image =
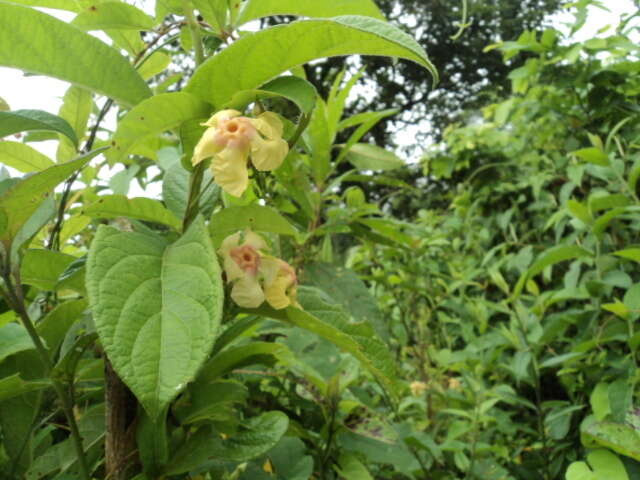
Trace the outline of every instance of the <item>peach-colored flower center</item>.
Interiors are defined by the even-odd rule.
[[[253,275],[256,275],[260,262],[260,256],[256,249],[249,245],[244,245],[239,247],[233,248],[230,252],[231,257],[242,270]]]
[[[228,147],[236,149],[248,149],[251,140],[256,134],[255,128],[247,117],[234,117],[220,120],[217,127],[215,142],[220,148]]]

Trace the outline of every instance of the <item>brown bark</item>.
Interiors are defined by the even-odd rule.
[[[133,476],[133,471],[137,470],[136,466],[138,462],[135,438],[135,422],[137,406],[136,400],[132,393],[119,377],[105,356],[105,391],[106,413],[105,462],[107,480],[127,480]]]

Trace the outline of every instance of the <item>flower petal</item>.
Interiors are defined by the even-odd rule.
[[[208,121],[202,124],[211,127],[216,127],[220,121],[236,117],[241,115],[241,112],[236,110],[228,109],[226,110],[222,110],[218,112],[211,117],[210,117]]]
[[[251,275],[247,275],[235,282],[231,292],[231,297],[238,306],[246,308],[256,308],[260,306],[265,299],[265,295],[256,277]]]
[[[244,233],[244,238],[243,245],[248,245],[252,247],[257,250],[267,250],[268,248],[267,244],[263,238],[259,235],[247,229]]]
[[[283,124],[279,117],[274,112],[264,112],[255,119],[251,121],[255,128],[268,139],[274,139],[281,138],[283,134]]]
[[[194,153],[192,159],[192,164],[196,165],[207,158],[212,157],[221,151],[224,147],[218,140],[218,131],[214,128],[208,128],[203,134],[194,149]]]
[[[251,157],[253,165],[259,170],[264,171],[270,171],[279,167],[282,163],[287,155],[289,150],[288,143],[281,138],[270,140],[264,140],[256,136],[251,142]]]
[[[216,183],[225,191],[231,195],[238,197],[242,195],[247,188],[249,183],[248,176],[247,161],[248,151],[240,149],[227,148],[216,155],[211,165],[211,169]]]
[[[266,300],[274,309],[282,309],[292,305],[297,306],[296,297],[296,289],[297,283],[295,271],[287,262],[277,258],[269,257],[274,259],[272,261],[268,258],[263,259],[261,273],[264,279],[264,292]],[[272,270],[275,264],[277,267],[275,278],[274,279]]]

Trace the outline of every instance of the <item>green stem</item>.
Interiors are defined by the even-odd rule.
[[[202,162],[196,165],[190,177],[189,194],[183,224],[183,232],[186,231],[189,226],[195,218],[199,210],[199,201],[202,181],[204,173],[205,164]]]
[[[11,307],[18,315],[28,333],[45,368],[46,374],[50,379],[53,387],[58,397],[69,426],[70,432],[77,456],[82,476],[85,480],[90,480],[91,476],[87,461],[82,444],[82,440],[73,411],[73,406],[69,396],[65,390],[63,384],[58,380],[51,377],[51,373],[54,367],[54,365],[47,349],[43,343],[27,311],[24,300],[24,296],[19,276],[19,274],[13,274],[16,278],[15,286],[12,280],[10,272],[10,268],[7,264],[3,272],[3,277],[7,290],[7,297],[10,301]]]
[[[198,22],[193,13],[193,6],[191,0],[183,0],[183,4],[184,14],[188,24],[190,31],[194,47],[196,67],[203,63],[204,59],[204,54]]]
[[[308,126],[311,119],[311,115],[306,114],[302,114],[301,118],[296,130],[290,139],[289,138],[288,144],[290,149],[294,147],[297,142]]]

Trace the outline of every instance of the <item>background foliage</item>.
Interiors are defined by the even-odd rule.
[[[2,299],[0,318],[0,477],[52,479],[393,479],[635,479],[640,473],[640,424],[636,404],[640,306],[639,64],[633,17],[595,38],[576,43],[571,36],[586,21],[589,1],[574,3],[575,24],[571,33],[540,27],[545,14],[558,8],[557,2],[525,2],[514,12],[514,2],[470,3],[470,27],[453,41],[461,11],[441,2],[347,2],[246,1],[240,8],[216,0],[158,1],[154,17],[124,2],[85,3],[63,0],[0,3],[0,63],[71,81],[59,113],[0,108],[0,159],[4,165],[0,187],[0,240],[2,247]],[[238,199],[220,190],[206,170],[190,165],[194,147],[204,130],[199,124],[217,110],[231,107],[259,114],[264,108],[279,113],[291,151],[281,167],[270,173],[251,171],[251,187]],[[238,308],[228,297],[215,252],[225,237],[247,227],[266,237],[273,254],[290,262],[298,271],[300,309]],[[430,117],[438,143],[427,148],[419,165],[408,165],[388,149],[387,120],[412,103],[422,106],[427,94],[431,102],[416,115]],[[442,84],[429,95],[426,86],[435,72],[420,46],[380,19],[383,13],[405,25],[429,23],[433,28],[413,31],[439,68]],[[391,66],[381,57],[363,57],[364,71],[352,73],[340,58],[298,67],[324,55],[329,41],[336,54],[384,54],[410,59]],[[267,13],[277,25],[293,16],[320,17],[250,33],[242,25]],[[346,101],[361,80],[384,92],[373,104]],[[23,4],[70,10],[77,14],[69,25]],[[32,147],[41,139],[59,140],[55,161]],[[161,193],[155,198],[130,196],[132,186]],[[114,46],[82,32],[103,30]],[[117,125],[102,122],[110,109],[117,110]],[[11,47],[19,36],[26,44],[18,53]]]

